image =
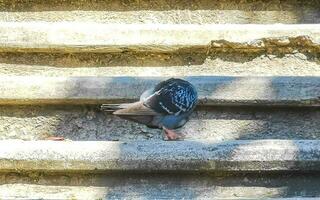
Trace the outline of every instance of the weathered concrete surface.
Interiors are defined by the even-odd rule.
[[[320,76],[320,56],[312,55],[296,52],[293,54],[277,55],[271,54],[243,54],[229,53],[207,55],[194,52],[184,54],[132,54],[128,53],[112,54],[85,53],[77,54],[56,54],[34,53],[0,53],[0,74],[14,76],[53,76],[57,77],[76,76],[134,76],[138,77],[145,76],[189,76],[251,76],[254,74],[256,76]]]
[[[217,177],[208,175],[170,174],[127,174],[117,175],[111,174],[105,175],[99,174],[81,175],[71,174],[57,175],[33,174],[29,175],[14,174],[4,174],[0,176],[0,198],[5,199],[11,199],[15,198],[24,199],[123,199],[222,199],[257,199],[266,198],[301,199],[304,197],[309,200],[313,199],[317,199],[320,195],[318,187],[320,183],[320,179],[319,175],[315,173],[309,174],[279,174],[266,176],[265,174],[241,174],[224,177]]]
[[[94,173],[112,171],[148,171],[157,172],[161,171],[198,172],[233,171],[309,171],[320,170],[320,140],[242,140],[218,143],[201,140],[177,142],[152,142],[148,141],[122,142],[65,142],[43,141],[0,141],[0,171],[5,172],[37,171],[52,172],[75,172],[86,171]]]
[[[72,21],[110,23],[184,23],[200,24],[219,23],[243,23],[241,24],[256,23],[270,24],[275,23],[319,23],[319,13],[320,5],[318,0],[283,0],[279,1],[275,0],[258,0],[252,1],[248,0],[244,0],[240,3],[236,0],[189,0],[188,2],[177,0],[161,0],[154,2],[146,0],[133,1],[121,0],[114,1],[110,0],[104,1],[84,0],[80,1],[74,0],[63,1],[51,0],[47,1],[31,0],[26,1],[16,0],[2,0],[0,4],[0,20],[5,21]]]
[[[56,77],[24,76],[2,76],[0,79],[0,104],[63,104],[67,103],[74,104],[100,104],[106,102],[127,102],[137,100],[144,91],[150,88],[168,77],[163,77],[159,78],[155,77]],[[200,101],[199,105],[249,105],[314,106],[319,106],[320,86],[320,77],[243,77],[196,76],[192,77],[182,77],[194,84],[198,92]]]
[[[5,75],[38,75],[62,77],[71,76],[154,76],[234,75],[251,76],[258,71],[257,76],[319,76],[319,61],[310,60],[310,54],[320,57],[319,42],[311,34],[319,35],[319,31],[313,33],[303,30],[296,34],[290,29],[280,30],[270,25],[271,32],[255,40],[260,34],[255,25],[247,28],[255,31],[243,34],[248,39],[240,42],[233,38],[243,33],[235,31],[219,31],[212,33],[226,35],[208,40],[201,46],[187,44],[184,49],[177,45],[170,48],[164,45],[167,39],[173,39],[164,35],[163,43],[156,40],[158,46],[134,46],[99,48],[90,45],[92,41],[104,42],[104,35],[100,41],[98,34],[100,27],[90,32],[90,25],[83,28],[84,32],[76,30],[70,32],[62,27],[59,31],[49,24],[40,30],[35,26],[18,29],[8,30],[8,35],[0,35],[9,43],[2,44],[2,51],[17,51],[13,63],[0,56],[0,74]],[[91,145],[80,145],[75,147],[71,144],[60,144],[37,146],[29,143],[15,148],[1,145],[4,150],[13,149],[22,158],[28,157],[27,153],[34,150],[30,155],[31,160],[21,159],[20,161],[4,160],[14,169],[33,166],[49,170],[56,166],[63,168],[86,167],[72,159],[84,158],[89,163],[105,159],[105,149],[109,147],[111,156],[106,157],[112,161],[105,163],[101,162],[96,166],[129,166],[112,160],[118,156],[127,162],[134,162],[143,168],[143,162],[149,164],[154,160],[160,158],[160,166],[178,167],[184,162],[192,167],[215,168],[233,166],[226,162],[220,165],[211,162],[208,166],[198,160],[206,156],[226,156],[236,163],[239,157],[251,159],[252,166],[248,162],[238,165],[247,169],[258,166],[265,169],[287,167],[286,170],[315,168],[320,169],[318,161],[308,160],[310,156],[318,159],[318,144],[302,144],[296,141],[284,142],[267,147],[269,143],[257,144],[258,140],[240,147],[235,144],[233,149],[222,140],[239,139],[276,138],[287,139],[320,139],[319,111],[304,107],[299,110],[288,108],[281,110],[261,108],[221,108],[203,109],[195,112],[192,119],[181,131],[187,133],[187,139],[212,139],[223,144],[217,147],[210,142],[193,141],[179,143],[177,147],[167,148],[165,142],[160,156],[154,151],[148,151],[142,142],[136,141],[132,143],[116,145],[92,145],[94,149],[102,149],[102,155],[91,151]],[[99,1],[93,0],[69,0],[65,1],[53,0],[5,0],[0,2],[0,22],[7,22],[71,22],[112,24],[179,24],[184,23],[193,24],[226,23],[251,24],[295,23],[300,24],[320,24],[319,1],[313,0],[225,0],[158,1],[140,0]],[[8,174],[0,177],[0,198],[40,198],[55,199],[59,198],[80,199],[153,199],[161,197],[169,199],[180,199],[190,197],[194,199],[230,198],[305,197],[319,197],[319,175],[294,174],[273,176],[215,178],[207,176],[192,176],[169,174],[155,175],[151,177],[129,175],[117,176],[101,176],[97,178],[80,177],[76,175],[47,176],[40,173],[29,172],[30,177]],[[163,145],[160,140],[160,131],[146,129],[145,127],[110,116],[91,107],[67,105],[57,106],[4,106],[0,108],[0,130],[1,138],[41,139],[53,135],[62,135],[68,139],[81,140],[148,140],[151,150],[151,143]],[[153,55],[146,61],[147,56],[138,57],[119,54],[99,53],[111,51],[129,51],[133,53],[140,52]],[[277,96],[278,92],[262,85],[257,86],[268,92],[254,94],[261,97]],[[82,86],[71,85],[72,89],[67,89],[63,97],[76,97],[72,91],[82,91]],[[201,56],[179,56],[183,49],[186,52],[200,52]],[[202,33],[192,34],[186,40],[199,42],[195,38],[202,38]],[[250,62],[257,54],[267,54],[260,62]],[[54,160],[35,163],[33,158],[44,159],[41,156]],[[79,52],[89,55],[62,54],[58,52]],[[226,91],[232,91],[232,87],[244,84],[240,82],[229,86]],[[227,56],[215,57],[216,53],[225,51]],[[256,162],[255,155],[269,161]],[[274,58],[286,53],[293,53],[287,57]],[[216,61],[205,61],[212,54]],[[279,65],[272,63],[275,59],[281,60]],[[17,40],[24,49],[15,46]],[[170,55],[165,52],[180,49]],[[43,51],[42,57],[37,55],[36,51]],[[57,56],[50,60],[53,50]],[[60,42],[69,42],[65,48]],[[36,85],[28,91],[39,89]],[[279,161],[272,162],[273,155]],[[252,149],[250,153],[245,152],[246,148]],[[142,36],[147,39],[150,32]],[[318,30],[316,25],[309,29]],[[274,153],[283,150],[282,155]],[[217,90],[224,93],[226,88]],[[50,95],[56,91],[46,91]],[[133,33],[131,40],[137,38]],[[133,93],[135,99],[139,94]],[[44,147],[49,151],[38,149]],[[133,66],[136,68],[119,67]],[[234,50],[238,54],[231,54]],[[53,89],[60,90],[59,86]]]
[[[124,120],[114,116],[100,111],[97,107],[79,106],[13,106],[0,106],[0,140],[10,139],[39,140],[52,136],[61,136],[69,140],[92,141],[101,140],[112,141],[117,140],[130,142],[134,140],[162,140],[162,135],[161,130],[154,129],[150,129],[142,125]],[[185,134],[187,140],[193,140],[198,139],[222,142],[227,140],[246,139],[320,139],[320,110],[313,108],[281,108],[233,107],[229,108],[223,107],[214,107],[210,109],[205,108],[195,111],[191,117],[190,121],[182,128],[176,131]]]
[[[156,26],[147,24],[109,24],[87,23],[75,23],[62,22],[58,23],[40,22],[4,22],[0,24],[0,47],[2,51],[60,52],[107,52],[140,51],[167,52],[184,49],[197,48],[208,49],[213,48],[252,49],[256,50],[263,49],[285,47],[303,48],[307,50],[320,50],[320,25],[315,24],[311,25],[304,24],[300,25],[238,25],[221,25],[217,24],[213,25],[180,25],[160,24]]]

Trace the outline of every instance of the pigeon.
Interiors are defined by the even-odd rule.
[[[183,126],[189,119],[189,118],[196,106],[198,101],[198,95],[195,87],[190,83],[188,81],[176,78],[171,78],[157,84],[155,87],[145,91],[140,97],[138,102],[123,104],[104,104],[100,107],[102,111],[111,112],[115,115],[121,118],[143,124],[150,128],[162,129],[165,137],[169,140],[177,140],[183,137],[173,130]]]

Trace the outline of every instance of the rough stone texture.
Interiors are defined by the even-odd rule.
[[[241,25],[232,24],[222,25],[217,24],[205,25],[194,25],[188,24],[180,25],[160,24],[156,26],[148,24],[109,24],[87,23],[75,23],[62,22],[58,23],[40,22],[4,22],[0,24],[0,43],[1,51],[57,52],[108,52],[141,51],[168,52],[193,48],[201,48],[205,50],[230,48],[235,49],[252,49],[254,50],[283,47],[299,47],[308,50],[320,50],[320,25],[310,25],[306,24],[298,25],[285,25],[281,24],[271,25],[257,25],[253,24]]]
[[[62,104],[66,103],[75,104],[100,104],[106,102],[130,102],[138,100],[141,94],[146,90],[169,77],[70,77],[8,76],[2,76],[0,79],[0,104]],[[199,105],[256,105],[289,106],[319,106],[320,86],[320,77],[282,77],[278,76],[272,77],[234,77],[230,76],[226,77],[222,76],[192,76],[190,77],[181,77],[194,84],[198,92],[199,98]]]
[[[240,4],[238,0],[189,0],[188,2],[179,0],[160,0],[156,1],[144,0],[123,0],[111,1],[83,0],[79,1],[75,0],[62,1],[52,0],[47,1],[31,0],[2,0],[0,3],[0,20],[5,21],[80,21],[108,23],[151,23],[155,24],[160,23],[180,23],[184,24],[189,23],[198,24],[221,23],[241,23],[245,24],[252,23],[319,23],[319,15],[320,5],[318,0],[257,0],[253,1],[247,0],[242,0]]]
[[[183,76],[212,76],[210,75],[241,76],[320,76],[320,56],[301,53],[279,55],[275,54],[253,54],[219,53],[209,55],[193,52],[186,54],[142,54],[137,55],[128,53],[114,54],[55,54],[33,53],[0,53],[0,74],[5,75],[16,76],[27,75],[64,77],[69,76],[150,76],[165,76],[169,77],[178,75]]]
[[[38,176],[33,174],[29,176],[12,174],[3,174],[0,178],[1,182],[0,191],[0,198],[6,199],[10,198],[29,199],[115,199],[212,199],[216,199],[271,198],[287,198],[291,200],[305,198],[310,200],[316,199],[320,196],[318,188],[320,178],[318,174],[297,174],[294,176],[285,174],[269,175],[268,176],[259,174],[254,175],[248,174],[226,177],[217,177],[206,175],[189,175],[185,174],[177,176],[164,174],[158,175],[152,175],[148,174],[140,175],[89,175],[42,175]]]
[[[279,174],[266,176],[265,174],[246,174],[234,176],[218,177],[208,175],[168,174],[145,174],[135,175],[131,174],[113,175],[78,175],[73,174],[59,175],[47,175],[41,174],[19,175],[11,173],[0,176],[0,198],[5,199],[13,198],[26,199],[104,199],[187,199],[251,199],[270,198],[297,199],[301,200],[304,197],[309,200],[317,199],[320,195],[318,187],[320,180],[319,174]]]
[[[160,172],[164,171],[187,172],[213,172],[262,171],[318,171],[320,166],[320,140],[241,140],[225,142],[213,142],[209,140],[199,140],[179,142],[154,141],[116,142],[80,141],[76,142],[30,141],[4,140],[0,142],[0,171],[5,172],[33,171],[54,172],[91,172],[95,173],[100,172],[127,171],[141,171]]]
[[[105,140],[109,141],[116,140],[124,141],[143,140],[162,140],[161,130],[147,128],[143,125],[136,124],[99,111],[98,108],[81,106],[2,106],[0,109],[0,139],[12,139],[35,140],[44,139],[51,136],[62,136],[68,140]],[[177,131],[186,135],[186,140],[196,139],[213,140],[219,142],[228,140],[243,139],[320,139],[320,126],[319,122],[320,112],[318,109],[310,108],[302,108],[298,109],[288,108],[284,109],[276,108],[241,108],[233,107],[229,108],[217,107],[212,108],[205,108],[195,111],[190,120],[185,126]]]

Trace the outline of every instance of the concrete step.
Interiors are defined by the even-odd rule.
[[[300,49],[307,52],[315,51],[319,52],[320,46],[320,25],[309,25],[305,24],[297,25],[284,25],[280,24],[272,25],[259,25],[255,24],[239,25],[234,24],[222,25],[177,25],[163,24],[155,26],[151,24],[109,24],[87,23],[73,23],[63,22],[59,23],[39,22],[4,22],[0,24],[0,51],[27,52],[100,52],[147,51],[159,52],[186,51],[193,49],[199,49],[204,52],[228,48],[240,51],[247,51],[251,52],[264,51],[281,47],[287,51],[292,51],[296,49]]]
[[[143,92],[168,77],[66,77],[46,77],[36,76],[32,77],[26,76],[4,76],[0,78],[0,104],[92,104],[128,102],[136,101]],[[316,77],[234,77],[204,76],[192,77],[182,77],[195,85],[199,94],[199,105],[211,106],[214,105],[249,105],[272,106],[319,106],[320,87],[320,78]]]
[[[155,129],[150,129],[142,125],[124,120],[104,112],[101,112],[97,107],[64,105],[54,106],[30,106],[4,105],[0,107],[0,139],[42,140],[51,136],[61,136],[69,140],[79,141],[117,141],[117,140],[129,142],[136,140],[158,141],[162,139],[162,135],[161,130]],[[199,139],[220,142],[228,140],[247,139],[253,140],[258,139],[290,139],[294,140],[307,139],[320,139],[320,123],[319,125],[320,110],[313,107],[308,108],[304,107],[297,108],[259,107],[205,107],[196,110],[192,115],[190,121],[182,128],[176,131],[182,133],[186,136],[185,140],[195,140]]]
[[[84,0],[80,1],[74,0],[62,1],[58,4],[53,0],[48,1],[30,0],[26,1],[16,0],[2,0],[1,3],[0,21],[70,21],[112,23],[171,23],[175,24],[180,23],[206,24],[213,23],[260,23],[264,24],[279,23],[319,23],[319,1],[315,0],[308,0],[299,1],[295,0],[275,1],[256,1],[244,0],[240,3],[235,0],[224,1],[212,0],[189,0],[188,2],[180,1],[172,1],[160,0],[156,2],[151,2],[147,0],[131,1],[120,0],[116,1],[102,1]]]
[[[318,189],[319,181],[319,174],[314,173],[310,174],[272,174],[267,176],[263,173],[257,174],[241,174],[223,177],[216,177],[208,174],[204,175],[198,174],[193,175],[187,174],[149,174],[110,174],[106,175],[102,174],[96,175],[92,174],[88,175],[74,174],[55,175],[35,174],[25,175],[19,174],[9,174],[1,175],[0,198],[5,199],[109,199],[251,199],[272,198],[285,200],[304,199],[312,200],[319,198],[320,194]]]
[[[211,172],[266,172],[287,171],[291,172],[298,171],[318,171],[320,164],[320,140],[242,140],[223,142],[210,142],[210,140],[181,141],[175,142],[160,141],[110,142],[83,142],[27,141],[10,141],[2,140],[0,143],[0,172],[28,172],[32,171],[47,172],[88,172],[92,173],[133,171],[138,172]]]

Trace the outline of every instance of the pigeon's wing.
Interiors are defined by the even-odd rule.
[[[159,113],[158,113],[152,109],[147,107],[142,102],[138,101],[140,102],[130,103],[132,104],[126,104],[126,107],[118,110],[113,113],[113,114],[118,115],[149,115],[153,116],[155,115],[159,115]]]
[[[135,102],[137,103],[128,104],[127,103],[126,108],[120,109],[112,113],[124,119],[125,119],[139,123],[144,124],[151,127],[158,127],[158,123],[161,119],[162,118],[162,114],[155,111],[147,107],[142,103],[144,102]]]
[[[114,111],[126,108],[129,104],[103,104],[100,106],[100,110],[111,113],[115,112]]]
[[[140,101],[144,101],[147,97],[151,96],[154,92],[154,88],[151,88],[149,89],[144,92],[143,93],[140,97]]]
[[[173,79],[173,78],[166,81],[161,82],[155,87],[155,91],[152,95],[145,99],[144,104],[147,107],[159,113],[166,115],[177,115],[181,114],[186,113],[193,110],[197,102],[197,94],[196,90],[189,82],[179,79]]]

